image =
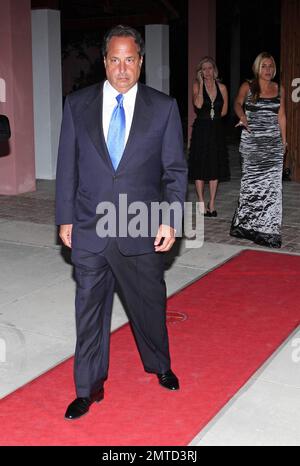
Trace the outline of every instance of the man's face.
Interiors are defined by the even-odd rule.
[[[138,47],[133,38],[134,37],[112,37],[108,44],[107,54],[104,59],[104,63],[107,78],[111,85],[120,93],[125,93],[136,84],[139,78],[143,59],[140,57]]]

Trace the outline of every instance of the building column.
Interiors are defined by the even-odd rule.
[[[281,47],[281,83],[284,85],[286,92],[287,128],[287,136],[288,146],[287,159],[285,162],[285,166],[290,168],[292,172],[292,176],[293,180],[300,182],[300,134],[299,130],[300,124],[300,50],[299,46],[300,40],[300,0],[282,0]]]
[[[207,55],[212,56],[215,60],[216,50],[216,0],[189,0],[188,7],[188,42],[189,46],[188,55],[188,100],[189,104],[188,119],[188,138],[190,139],[192,124],[195,118],[194,108],[192,101],[192,86],[196,76],[196,67],[202,57]]]
[[[145,68],[146,74],[146,84],[167,94],[169,94],[170,87],[169,84],[169,76],[170,72],[169,65],[169,25],[145,25],[145,46],[146,64]]]
[[[240,8],[240,0],[235,0],[232,10],[231,37],[231,43],[230,66],[230,94],[229,111],[232,116],[235,116],[234,107],[234,102],[238,92],[241,83],[240,82],[241,76],[240,78],[241,46],[240,33],[241,29]]]
[[[1,0],[0,29],[0,42],[1,46],[0,61],[0,78],[1,92],[0,113],[6,114],[10,121],[12,135],[8,143],[0,143],[0,194],[18,194],[35,190],[34,132],[33,119],[33,97],[32,74],[31,37],[31,0]]]
[[[36,9],[32,11],[32,43],[34,106],[35,150],[36,178],[45,179],[55,179],[58,146],[60,129],[62,114],[62,89],[61,66],[61,45],[60,22],[60,12],[48,9]]]

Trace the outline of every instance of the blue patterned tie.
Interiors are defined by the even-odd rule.
[[[107,141],[107,145],[108,149],[114,169],[116,170],[122,157],[124,149],[125,139],[125,128],[126,126],[125,113],[123,105],[124,94],[120,94],[115,97],[118,103],[114,109],[111,118],[108,131]]]

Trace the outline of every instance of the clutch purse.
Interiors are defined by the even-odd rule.
[[[0,115],[0,141],[5,141],[9,139],[11,135],[9,120],[5,115]]]

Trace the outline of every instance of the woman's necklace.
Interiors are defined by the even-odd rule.
[[[210,118],[213,120],[215,116],[215,113],[214,104],[217,94],[216,94],[215,98],[212,98],[212,97],[208,91],[206,86],[205,84],[206,91],[208,95],[211,102]]]

